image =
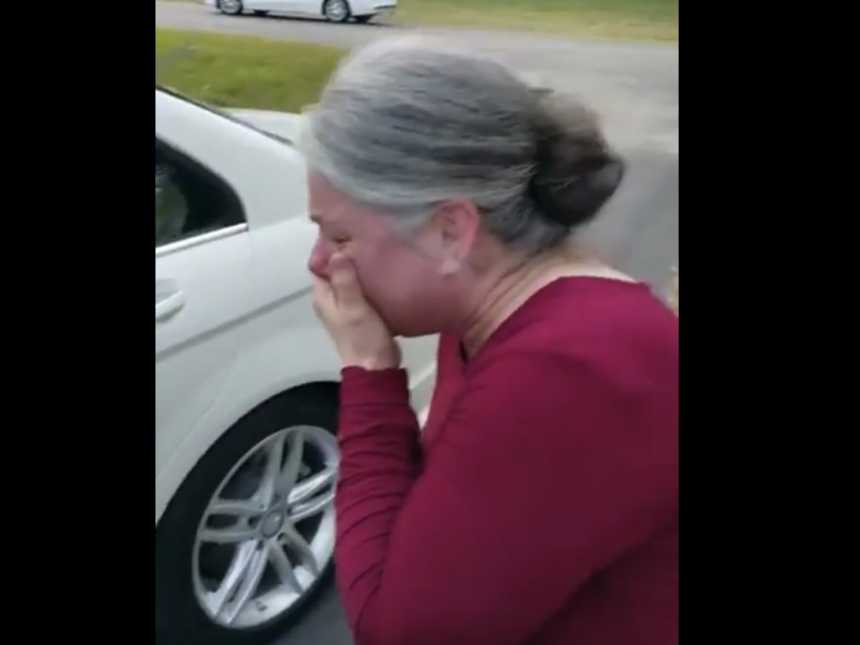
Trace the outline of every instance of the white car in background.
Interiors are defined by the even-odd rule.
[[[397,0],[206,0],[206,4],[227,15],[240,15],[246,12],[252,12],[257,15],[266,15],[270,13],[280,13],[322,17],[333,22],[345,22],[353,17],[357,22],[366,23],[375,16],[392,14],[397,5]]]
[[[268,644],[312,596],[331,564],[335,537],[333,499],[339,456],[335,438],[339,363],[329,339],[315,317],[310,300],[310,278],[306,264],[318,231],[307,217],[305,164],[288,140],[301,116],[247,111],[237,118],[157,88],[155,100],[156,247],[155,358],[156,398],[156,641],[162,645],[218,642]],[[435,375],[435,338],[428,337],[402,342],[416,412],[427,408]]]

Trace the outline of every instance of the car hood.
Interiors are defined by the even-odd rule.
[[[229,113],[236,118],[258,129],[293,142],[297,141],[303,116],[293,113],[261,110],[241,109],[229,109]]]

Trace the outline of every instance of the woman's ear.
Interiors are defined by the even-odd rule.
[[[439,205],[433,213],[432,222],[439,253],[439,270],[442,275],[451,275],[458,272],[473,250],[481,224],[480,212],[472,201],[464,199],[448,200]]]

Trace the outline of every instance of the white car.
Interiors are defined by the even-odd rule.
[[[331,343],[312,311],[307,261],[317,233],[307,216],[306,171],[302,158],[287,140],[301,116],[248,112],[238,118],[156,88],[155,164],[156,184],[156,349],[156,623],[159,643],[267,643],[305,605],[330,567],[335,540],[333,497],[339,457],[335,438],[339,364]],[[416,412],[427,409],[435,374],[435,338],[428,337],[402,342]]]
[[[397,5],[397,0],[206,0],[206,4],[227,15],[240,15],[248,10],[258,15],[265,15],[271,12],[323,17],[332,22],[345,22],[353,17],[357,22],[366,23],[375,16],[392,14]]]

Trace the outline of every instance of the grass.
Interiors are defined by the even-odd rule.
[[[591,38],[605,38],[631,40],[675,41],[678,36],[678,0],[399,0],[393,21],[400,24],[444,25],[479,28],[503,28]]]
[[[532,31],[577,37],[631,40],[676,41],[678,37],[678,0],[399,0],[393,19],[394,24],[407,25],[447,26]]]
[[[345,52],[337,48],[311,44],[267,40],[258,38],[161,29],[156,29],[156,78],[158,83],[205,102],[222,107],[243,107],[296,112],[316,101],[324,84]]]

